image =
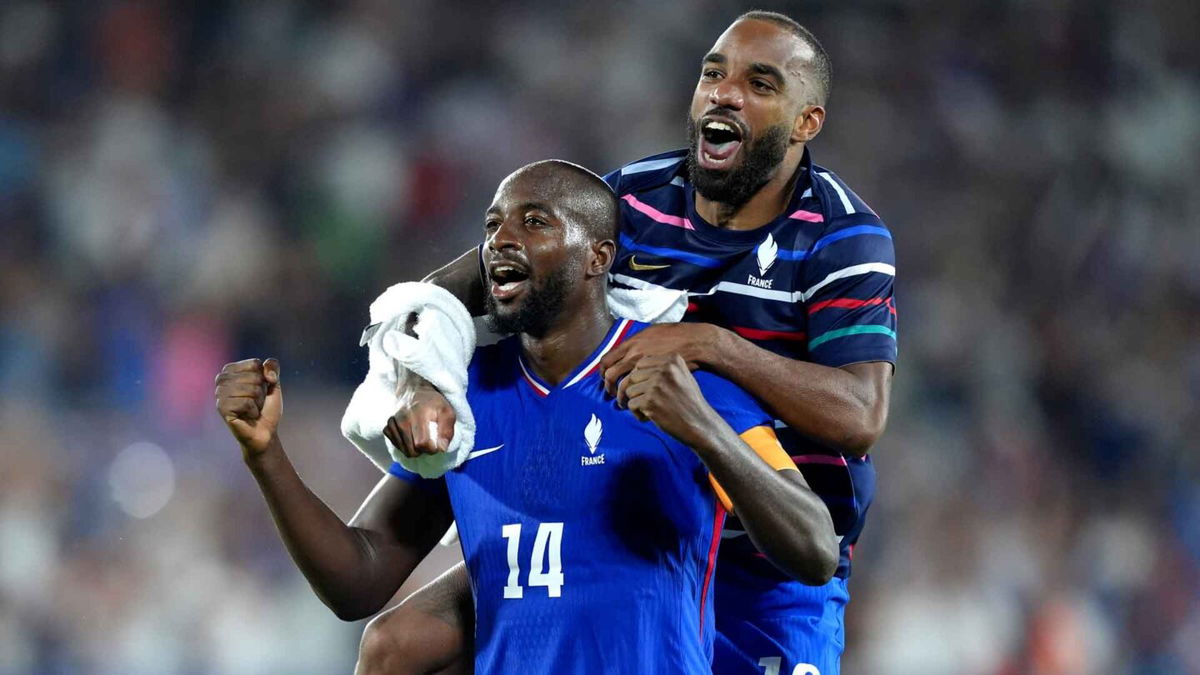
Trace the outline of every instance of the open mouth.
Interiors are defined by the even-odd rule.
[[[528,269],[519,264],[506,261],[493,262],[489,267],[488,273],[491,280],[490,293],[496,300],[506,301],[516,297],[526,285],[530,275]]]
[[[697,154],[700,165],[705,169],[718,170],[728,169],[732,164],[743,141],[743,131],[738,123],[728,118],[706,117],[701,120],[699,145]]]

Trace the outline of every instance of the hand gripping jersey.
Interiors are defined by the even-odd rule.
[[[894,255],[891,235],[879,217],[834,174],[812,163],[807,150],[798,171],[791,203],[778,218],[754,231],[730,231],[708,224],[696,213],[694,189],[687,179],[685,150],[639,160],[605,177],[621,201],[620,249],[611,273],[612,284],[634,287],[664,287],[690,291],[687,320],[724,326],[765,349],[788,357],[833,367],[871,361],[896,362],[896,313],[893,301]],[[774,421],[780,441],[829,508],[840,540],[841,559],[835,579],[823,587],[808,587],[790,580],[763,558],[731,517],[721,549],[715,591],[718,633],[714,674],[836,674],[843,644],[843,611],[852,553],[874,494],[875,473],[870,460],[833,454]]]
[[[522,361],[517,338],[477,350],[469,369],[468,399],[477,420],[476,448],[464,464],[437,481],[426,481],[394,464],[390,473],[430,489],[448,489],[476,602],[476,673],[640,673],[711,673],[713,630],[711,585],[725,512],[711,489],[707,470],[694,452],[649,423],[640,422],[605,394],[596,368],[603,353],[645,325],[620,319],[595,352],[555,388],[539,380]],[[770,417],[743,391],[715,375],[697,371],[696,378],[707,401],[739,433],[769,429]]]

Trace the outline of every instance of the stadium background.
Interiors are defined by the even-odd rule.
[[[348,517],[378,474],[337,433],[337,419],[366,360],[356,344],[368,301],[390,282],[417,277],[479,240],[481,214],[498,179],[526,161],[559,156],[602,171],[682,143],[683,120],[700,57],[727,22],[749,6],[719,1],[495,4],[484,2],[54,2],[9,0],[0,11],[0,673],[349,673],[362,624],[342,625],[316,601],[285,555],[254,486],[212,406],[212,378],[224,361],[255,355],[281,357],[287,396],[283,436],[304,477],[340,513]],[[771,4],[811,26],[833,55],[836,80],[826,128],[811,149],[883,213],[896,235],[902,349],[889,430],[875,452],[881,488],[857,556],[848,621],[847,674],[1200,673],[1200,491],[1197,480],[1200,385],[1200,225],[1200,4],[1162,1],[928,2]]]

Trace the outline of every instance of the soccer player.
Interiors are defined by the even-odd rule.
[[[458,524],[475,604],[475,669],[482,673],[710,673],[713,633],[710,588],[725,509],[735,505],[748,534],[780,568],[797,575],[813,574],[812,561],[836,562],[836,540],[828,513],[779,445],[768,416],[749,395],[716,374],[691,372],[677,356],[642,358],[622,382],[622,406],[606,394],[596,366],[602,357],[646,327],[628,320],[613,320],[605,301],[607,275],[615,253],[618,201],[601,178],[575,165],[550,160],[524,167],[503,181],[487,214],[483,260],[489,282],[488,314],[497,329],[515,336],[477,351],[469,368],[469,402],[478,422],[476,449],[466,463],[437,480],[425,480],[394,464],[347,526],[305,487],[290,464],[277,433],[283,407],[278,362],[251,360],[226,365],[217,381],[217,407],[240,444],[290,553],[324,602],[343,619],[358,619],[381,609],[454,518]],[[406,407],[386,423],[386,435],[402,448],[424,441],[406,420]],[[748,497],[764,494],[775,506]]]
[[[643,358],[678,354],[690,368],[715,371],[754,395],[773,413],[780,439],[830,511],[840,542],[840,559],[835,579],[812,587],[771,565],[731,521],[720,554],[715,591],[718,633],[713,670],[718,675],[835,675],[844,645],[843,618],[852,553],[874,495],[875,473],[867,453],[885,427],[896,346],[896,314],[893,299],[894,255],[891,234],[877,215],[835,174],[813,163],[806,146],[822,129],[832,76],[828,55],[809,32],[787,16],[757,11],[741,15],[720,37],[702,61],[688,119],[688,148],[634,162],[606,177],[621,200],[620,247],[610,280],[617,285],[689,289],[692,301],[683,323],[650,327],[610,351],[600,362],[607,389],[619,396],[617,384]],[[453,572],[371,624],[364,635],[361,663],[365,674],[389,673],[389,655],[422,638],[418,626],[454,624],[459,619],[434,608],[434,595],[449,593]],[[429,277],[479,307],[481,293],[478,254],[470,252]],[[420,421],[449,406],[439,402],[415,413]],[[427,663],[446,664],[444,653]],[[436,451],[431,440],[421,451]]]

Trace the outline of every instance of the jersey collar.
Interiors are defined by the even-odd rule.
[[[596,350],[588,357],[566,378],[556,387],[550,386],[535,374],[526,366],[522,355],[518,352],[518,363],[526,381],[540,396],[547,396],[555,389],[563,389],[573,386],[597,370],[603,356],[622,341],[627,335],[634,322],[629,319],[618,319],[613,325]]]

